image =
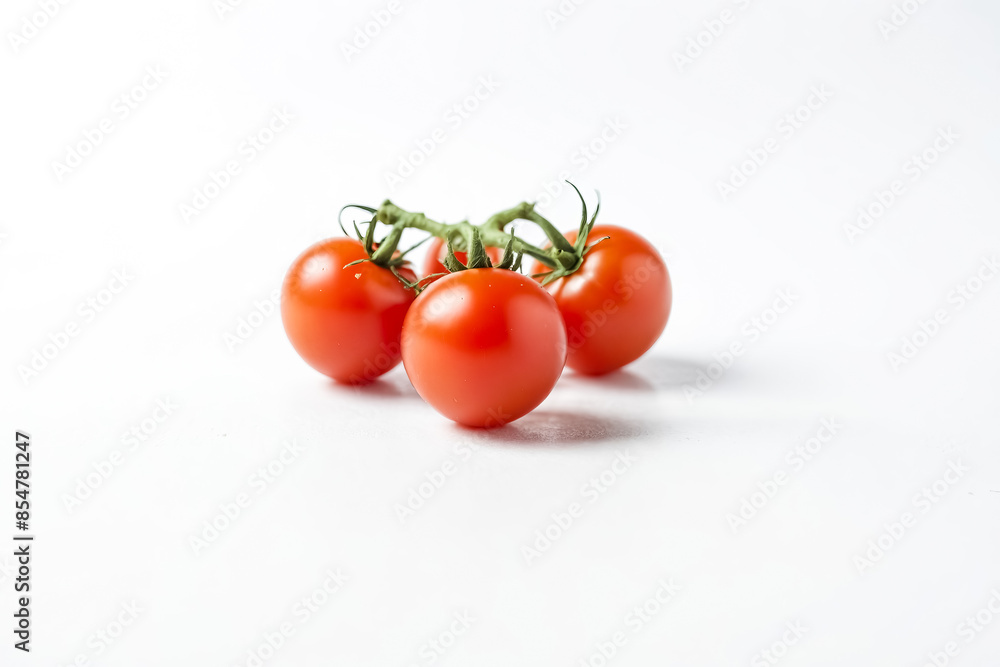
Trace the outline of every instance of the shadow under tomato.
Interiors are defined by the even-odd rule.
[[[418,395],[404,375],[400,377],[393,373],[362,384],[350,384],[338,382],[332,379],[327,382],[327,386],[332,390],[340,394],[347,394],[386,399],[420,399]]]
[[[595,387],[599,387],[616,390],[647,392],[654,392],[657,388],[643,376],[628,369],[624,368],[606,374],[597,376],[578,373],[571,370],[565,371],[560,381],[572,385]]]
[[[693,359],[656,355],[649,355],[639,359],[630,366],[632,372],[640,374],[655,388],[671,388],[694,383],[697,379],[699,372],[703,372],[712,360],[698,361]]]
[[[537,410],[516,421],[496,429],[479,429],[457,426],[463,433],[487,442],[560,446],[571,446],[589,443],[612,442],[622,440],[640,440],[654,436],[659,429],[654,425],[637,419],[629,420],[563,411]]]
[[[656,392],[678,390],[685,385],[695,385],[700,375],[709,372],[709,366],[715,362],[711,358],[701,361],[686,358],[657,355],[647,355],[620,370],[602,376],[589,376],[567,371],[561,381],[574,383],[580,386],[602,387],[616,390],[646,392]],[[719,376],[713,379],[712,385],[720,384],[739,375],[742,369],[731,367]]]

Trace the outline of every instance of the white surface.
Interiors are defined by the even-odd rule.
[[[919,665],[954,639],[960,651],[950,664],[984,666],[1000,652],[1000,616],[968,642],[958,626],[1000,591],[1000,456],[997,452],[998,279],[960,309],[948,294],[1000,250],[998,229],[1000,9],[987,1],[928,2],[886,41],[876,25],[894,10],[882,1],[710,3],[586,2],[553,31],[544,13],[558,2],[405,1],[388,27],[348,64],[339,46],[383,4],[248,0],[220,20],[210,0],[150,3],[98,0],[66,4],[17,54],[5,38],[0,86],[4,93],[0,212],[0,302],[3,312],[1,535],[8,540],[14,428],[31,432],[34,445],[34,652],[14,652],[6,625],[0,663],[134,665],[239,665],[285,619],[296,632],[265,665],[428,665],[425,643],[448,629],[456,612],[472,614],[472,625],[434,665],[579,665],[621,630],[627,640],[608,664],[767,665],[759,655],[797,621],[808,630],[780,661],[781,665]],[[312,241],[335,233],[334,212],[347,201],[377,204],[385,197],[442,220],[477,219],[539,194],[564,171],[588,193],[601,189],[604,221],[632,224],[663,250],[673,275],[676,305],[666,333],[654,351],[627,371],[598,382],[568,374],[538,411],[499,433],[457,429],[418,400],[400,368],[362,392],[333,386],[297,359],[273,314],[232,352],[224,340],[275,289],[292,258]],[[903,164],[949,126],[960,138],[865,234],[850,244],[842,227],[895,178],[909,179]],[[844,426],[742,529],[734,533],[725,516],[786,464],[785,455],[831,416]],[[200,215],[185,223],[178,209],[264,125],[277,107],[295,118]],[[64,498],[167,398],[180,406],[82,505],[68,512]],[[723,202],[715,183],[772,136],[778,150],[734,197]],[[51,164],[107,116],[115,128],[80,167],[59,182]],[[912,361],[895,372],[886,356],[940,308],[950,319]],[[446,139],[411,177],[390,193],[383,174],[440,126]],[[747,351],[704,395],[688,401],[682,388],[735,340]],[[682,73],[672,56],[727,6],[736,20]],[[189,539],[242,491],[253,503],[206,549],[195,555]],[[853,560],[906,510],[918,520],[878,563],[861,573]],[[574,501],[584,514],[529,566],[520,549]],[[16,370],[70,321],[82,328],[39,376],[24,383]],[[393,507],[449,460],[456,470],[415,515],[402,524]],[[323,583],[327,568],[340,568],[350,581],[303,625],[292,606]],[[291,439],[305,449],[261,495],[248,479]],[[124,266],[135,279],[91,322],[77,308]],[[781,289],[796,295],[795,305],[754,342],[742,329],[772,303]],[[169,74],[124,120],[112,102],[142,81],[148,65]],[[682,590],[637,632],[631,611],[657,592],[660,578],[672,579]],[[808,98],[815,85],[834,93],[790,138],[776,124]],[[636,460],[593,504],[581,489],[620,453]],[[947,472],[951,460],[969,468],[925,514],[912,497]],[[93,636],[135,600],[139,617],[99,656]],[[500,84],[461,125],[447,111],[476,90],[481,76]],[[615,119],[626,127],[598,158],[582,161],[577,150]],[[576,198],[564,192],[542,210],[567,229],[579,219]],[[17,31],[35,3],[5,2],[0,28]],[[0,558],[4,618],[13,610],[9,557]]]

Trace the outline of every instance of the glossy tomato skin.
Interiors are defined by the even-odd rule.
[[[407,314],[402,333],[403,364],[410,380],[420,396],[446,417],[466,426],[487,428],[502,426],[529,413],[548,396],[562,372],[566,356],[566,332],[555,302],[534,280],[515,272],[502,269],[471,269],[444,276],[421,293]]]
[[[618,369],[637,359],[652,347],[666,326],[672,306],[672,285],[665,262],[652,244],[631,230],[613,225],[598,225],[593,228],[588,237],[588,244],[609,236],[586,254],[582,267],[572,274],[549,283],[545,288],[554,297],[565,320],[569,344],[567,366],[584,374],[599,375]],[[566,235],[570,242],[576,242],[576,231]],[[536,265],[535,272],[548,271],[544,266]]]
[[[447,244],[444,239],[436,237],[429,242],[422,268],[421,276],[424,277],[438,273],[448,273],[448,268],[442,263],[447,253]],[[503,253],[502,249],[493,247],[485,247],[486,253],[494,265],[499,264]],[[468,261],[466,252],[456,251],[456,258],[465,265]]]
[[[414,298],[414,291],[407,288],[388,270],[367,262],[344,268],[347,263],[368,257],[360,242],[347,238],[335,238],[322,241],[310,247],[295,260],[287,273],[282,287],[281,304],[282,321],[288,338],[299,355],[316,370],[342,383],[361,384],[369,382],[397,365],[401,359],[400,335],[406,312]],[[411,282],[416,278],[408,268],[400,273]]]

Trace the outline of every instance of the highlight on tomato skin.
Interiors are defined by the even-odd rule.
[[[444,416],[466,426],[485,428],[500,427],[529,413],[549,395],[560,376],[565,363],[567,346],[564,324],[555,302],[535,281],[519,273],[502,269],[479,268],[452,273],[435,282],[418,297],[406,315],[401,340],[404,367],[413,386],[422,398]]]
[[[600,375],[616,370],[638,359],[652,347],[665,329],[672,306],[672,284],[666,264],[656,248],[640,235],[626,228],[612,225],[596,225],[588,235],[587,244],[597,243],[584,257],[582,265],[576,272],[548,283],[545,288],[554,298],[565,321],[569,342],[568,367],[583,374]],[[565,235],[571,244],[576,241],[578,232],[572,231]],[[546,266],[536,263],[532,273],[547,272]]]
[[[352,238],[335,238],[319,242],[302,253],[289,268],[282,286],[281,305],[282,322],[289,340],[296,351],[311,367],[341,383],[366,384],[394,367],[401,361],[400,337],[403,321],[415,294],[389,270],[367,261],[345,268],[348,263],[367,258],[364,246]],[[415,275],[406,267],[399,271],[408,281],[415,282]]]
[[[448,250],[446,241],[442,238],[434,237],[428,245],[422,266],[421,277],[426,277],[434,274],[450,272],[443,262]],[[501,261],[503,250],[488,245],[485,249],[488,256],[495,266]],[[467,264],[468,260],[467,252],[462,251],[455,251],[456,258],[463,264]]]

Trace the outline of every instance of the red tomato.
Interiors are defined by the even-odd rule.
[[[358,384],[369,382],[397,365],[401,359],[400,337],[403,320],[414,297],[414,291],[405,287],[389,270],[367,262],[344,268],[350,262],[367,257],[362,244],[350,238],[335,238],[320,242],[310,247],[294,261],[284,280],[281,299],[282,319],[287,336],[298,354],[314,369],[340,382]],[[399,271],[410,283],[416,279],[411,270],[405,268]]]
[[[423,271],[421,275],[425,277],[437,273],[448,273],[447,267],[443,264],[443,260],[447,253],[447,244],[444,239],[438,238],[434,238],[429,243],[426,253],[423,265]],[[502,248],[486,247],[485,249],[488,256],[494,265],[499,264],[502,258],[503,252]],[[464,264],[468,261],[466,252],[456,251],[455,255],[458,260]]]
[[[422,292],[407,314],[402,333],[403,363],[410,380],[420,396],[446,417],[465,425],[476,427],[498,427],[522,417],[540,404],[550,393],[561,373],[566,357],[566,332],[555,302],[537,283],[519,273],[502,269],[471,269],[444,276]]]
[[[581,373],[597,375],[616,370],[637,359],[653,346],[666,326],[672,305],[672,287],[667,267],[657,250],[645,239],[629,229],[610,225],[597,225],[588,236],[588,244],[607,237],[587,253],[580,269],[572,274],[549,283],[545,288],[555,299],[564,318],[567,330],[569,347],[567,366]],[[575,231],[566,235],[571,244],[576,241],[577,235]],[[548,271],[546,267],[536,263],[535,272]]]

